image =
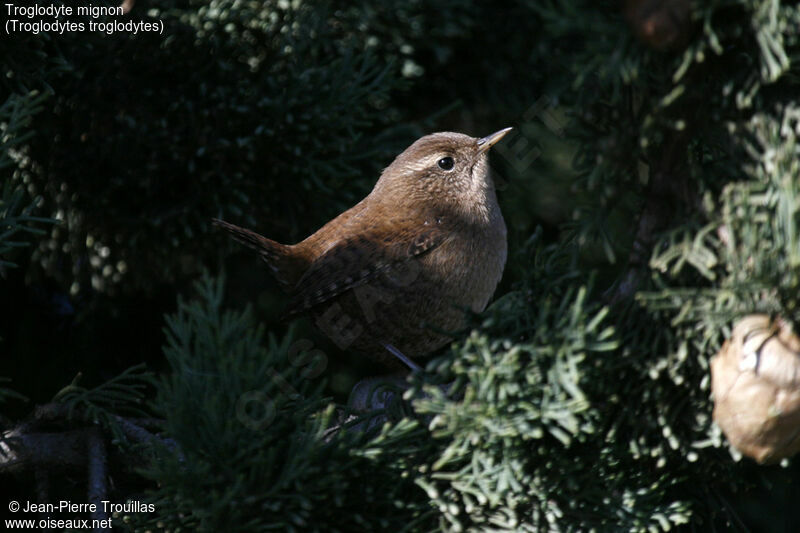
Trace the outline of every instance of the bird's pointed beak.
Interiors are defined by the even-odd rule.
[[[514,128],[509,127],[498,131],[478,140],[477,142],[478,148],[478,152],[481,153],[485,152],[492,146],[498,142],[509,132]]]

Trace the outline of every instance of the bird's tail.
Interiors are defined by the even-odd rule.
[[[212,219],[213,224],[227,230],[235,240],[256,251],[267,264],[278,282],[287,289],[293,287],[304,270],[299,259],[293,255],[291,246],[282,244],[262,236],[252,231],[218,219]]]

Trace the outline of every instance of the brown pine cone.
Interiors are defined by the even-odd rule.
[[[800,452],[800,340],[789,323],[779,318],[774,320],[767,315],[758,314],[747,316],[736,323],[731,337],[711,361],[711,389],[715,405],[713,417],[734,447],[760,463],[772,463]]]

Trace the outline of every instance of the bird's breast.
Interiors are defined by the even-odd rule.
[[[422,257],[423,269],[429,272],[436,283],[440,284],[444,296],[455,304],[461,306],[468,306],[477,313],[484,309],[501,279],[507,256],[506,230],[504,225],[488,228],[472,228],[455,233],[440,246],[427,255]]]

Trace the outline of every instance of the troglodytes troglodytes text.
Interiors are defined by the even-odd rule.
[[[478,313],[485,308],[501,277],[507,254],[506,231],[488,164],[487,150],[511,130],[507,128],[480,139],[457,133],[445,132],[423,136],[399,155],[383,172],[369,196],[296,245],[280,244],[249,230],[218,220],[214,220],[237,240],[256,250],[291,296],[289,314],[309,312],[319,328],[341,348],[359,353],[397,369],[401,360],[414,369],[413,359],[423,359],[452,339],[448,334],[464,326],[467,308]]]

